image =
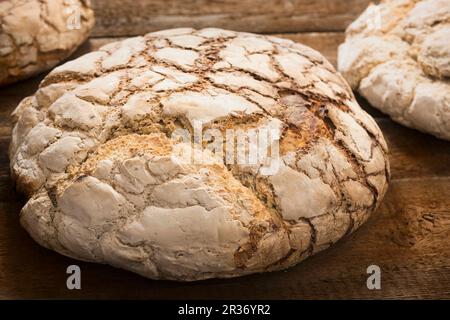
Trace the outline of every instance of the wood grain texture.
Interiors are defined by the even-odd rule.
[[[400,298],[410,299],[425,298],[450,298],[450,143],[398,125],[370,107],[364,100],[360,99],[362,106],[374,115],[386,138],[390,149],[390,160],[392,171],[392,180],[386,197],[377,211],[361,229],[341,241],[332,248],[308,259],[299,265],[286,271],[226,280],[213,280],[191,283],[148,280],[134,274],[107,266],[80,262],[59,255],[37,245],[19,225],[18,216],[24,200],[15,190],[9,175],[7,152],[11,127],[9,114],[23,97],[34,93],[42,76],[0,89],[0,298],[99,298],[200,299],[214,298],[253,299],[281,299]],[[343,37],[341,32],[280,35],[305,43],[324,53],[332,61],[336,61],[335,49]],[[66,267],[71,264],[80,265],[82,272],[82,291],[71,291],[66,289]],[[372,291],[366,288],[366,268],[372,264],[380,265],[382,272],[382,290]],[[90,39],[75,55],[81,55],[117,38]]]
[[[228,0],[224,1],[212,0],[92,0],[96,17],[96,26],[93,32],[93,36],[98,37],[138,35],[152,31],[177,27],[189,27],[200,28],[213,26],[221,28],[252,32],[267,33],[272,33],[324,31],[343,31],[349,23],[355,19],[369,4],[371,0],[244,0]]]

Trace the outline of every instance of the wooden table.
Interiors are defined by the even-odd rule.
[[[166,299],[229,298],[241,299],[389,298],[450,298],[450,143],[400,126],[362,101],[363,107],[372,114],[382,129],[389,144],[392,179],[387,195],[378,210],[362,228],[330,249],[308,259],[299,265],[286,271],[226,280],[213,280],[191,283],[152,281],[122,270],[107,266],[80,262],[62,256],[38,246],[19,225],[18,216],[24,200],[15,191],[9,176],[7,151],[11,129],[9,114],[23,97],[34,93],[42,76],[33,79],[0,89],[0,298],[152,298]],[[94,2],[98,22],[92,38],[77,51],[76,56],[96,48],[118,36],[122,37],[170,27],[191,25],[195,27],[214,26],[254,32],[271,33],[302,42],[319,50],[335,64],[337,45],[344,40],[343,30],[367,5],[367,0],[300,0],[294,1],[242,0],[222,1],[186,0],[178,2],[173,0],[140,1],[98,0]],[[82,272],[82,289],[70,291],[66,287],[66,267],[71,264],[80,265]],[[368,290],[366,286],[366,268],[373,263],[381,267],[381,290]]]

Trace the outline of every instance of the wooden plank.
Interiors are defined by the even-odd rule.
[[[181,5],[179,0],[92,0],[96,17],[96,25],[92,35],[98,37],[138,35],[157,30],[179,27],[192,27],[196,28],[211,27],[216,27],[241,31],[264,33],[308,32],[313,31],[343,31],[369,4],[371,0],[233,0],[221,1],[199,0],[184,0]]]
[[[264,299],[395,298],[450,298],[450,199],[449,194],[450,178],[424,179],[403,179],[392,182],[388,194],[379,209],[359,231],[341,241],[334,247],[308,259],[297,266],[286,271],[226,280],[213,280],[191,283],[148,280],[134,274],[107,266],[80,262],[59,255],[35,244],[18,223],[19,203],[0,203],[0,298],[137,298],[160,299],[196,299],[203,298]],[[82,272],[82,290],[67,290],[65,286],[66,275],[65,270],[70,263],[80,265]],[[366,268],[373,264],[380,266],[382,273],[381,281],[382,289],[373,291],[366,289]]]
[[[401,179],[425,177],[450,177],[450,142],[436,138],[430,135],[419,132],[419,131],[407,128],[388,119],[377,119],[377,122],[381,129],[387,141],[389,148],[389,157],[392,174],[392,179]],[[448,190],[450,197],[450,184]]]

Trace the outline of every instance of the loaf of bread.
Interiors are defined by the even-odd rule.
[[[89,0],[5,0],[0,2],[0,86],[18,81],[52,68],[71,54],[81,43],[85,41],[94,25],[94,17]]]
[[[21,223],[34,239],[43,246],[77,259],[108,264],[129,270],[150,278],[188,281],[219,277],[231,277],[286,268],[331,245],[360,226],[376,208],[386,192],[389,176],[386,143],[376,123],[356,102],[350,88],[324,57],[309,47],[280,38],[210,28],[199,30],[181,28],[161,31],[112,43],[56,68],[43,80],[38,91],[22,101],[13,114],[15,123],[10,149],[11,169],[17,188],[30,197],[21,213]],[[255,162],[233,160],[233,151],[248,142],[244,154],[249,156],[252,145],[266,152]],[[222,145],[228,147],[225,154],[208,147],[230,133],[247,137],[230,149],[231,139]],[[199,133],[214,132],[214,135],[185,141],[176,132]],[[250,142],[251,132],[270,132],[270,138]],[[184,154],[199,155],[199,162]]]
[[[450,140],[450,0],[385,0],[379,5],[372,5],[354,22],[347,28],[346,42],[339,47],[338,68],[353,88],[361,93],[372,105],[391,116],[392,119],[404,125],[436,136],[440,138]]]

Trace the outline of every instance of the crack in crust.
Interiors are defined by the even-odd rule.
[[[349,87],[322,56],[314,50],[291,41],[258,35],[209,28],[200,30],[176,29],[162,31],[113,43],[54,69],[42,82],[36,94],[23,100],[12,114],[15,124],[10,150],[11,170],[18,187],[31,198],[21,212],[21,223],[38,243],[61,253],[83,260],[112,264],[154,279],[198,280],[214,277],[231,277],[286,268],[329,246],[361,225],[381,200],[386,190],[389,177],[386,143],[377,125],[356,103]],[[279,134],[279,169],[271,175],[264,175],[260,165],[242,165],[214,156],[208,149],[209,142],[175,145],[170,136],[178,129],[186,129],[193,134],[196,121],[201,121],[204,129],[213,129],[225,135],[228,129],[246,131],[273,127]],[[203,156],[204,163],[185,163],[174,152],[175,148]]]

